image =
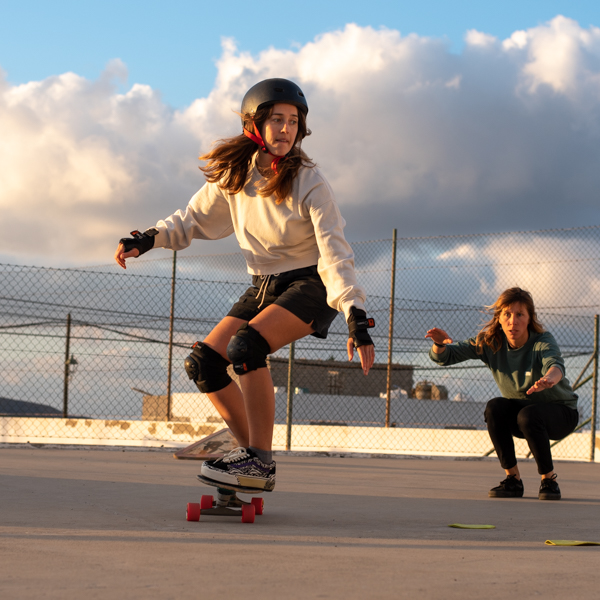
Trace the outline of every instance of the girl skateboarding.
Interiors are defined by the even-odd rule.
[[[268,79],[255,84],[245,95],[241,104],[242,134],[218,141],[211,151],[201,157],[206,183],[192,198],[184,212],[179,210],[150,229],[121,240],[115,254],[116,262],[125,269],[126,260],[158,247],[180,250],[190,245],[193,239],[220,239],[235,233],[252,278],[252,285],[202,342],[197,342],[185,362],[185,370],[201,392],[206,393],[242,446],[220,460],[203,462],[201,474],[212,481],[243,488],[274,489],[276,468],[272,453],[275,400],[273,384],[266,362],[267,355],[309,334],[324,339],[336,314],[343,311],[349,330],[347,357],[352,360],[356,348],[365,376],[374,363],[374,346],[368,331],[374,321],[366,318],[364,289],[356,283],[353,253],[343,234],[344,223],[330,187],[320,170],[301,148],[301,141],[310,134],[306,122],[308,105],[301,88],[287,79]],[[240,378],[240,388],[226,372],[230,363]]]

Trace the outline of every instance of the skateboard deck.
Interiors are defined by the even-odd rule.
[[[239,486],[232,484],[227,484],[213,480],[203,475],[197,475],[198,480],[207,485],[243,493],[252,494],[259,494],[270,490],[263,489],[259,488],[254,488]]]
[[[253,497],[250,502],[246,502],[241,500],[235,496],[235,506],[220,506],[214,500],[213,495],[202,495],[200,503],[187,503],[186,517],[187,521],[199,521],[201,515],[224,516],[234,516],[241,517],[242,523],[252,523],[255,519],[255,515],[263,515],[264,503],[263,498]],[[198,479],[205,484],[211,486],[249,494],[256,494],[261,493],[266,490],[225,484],[212,480],[201,475],[198,475]]]
[[[240,445],[227,427],[213,433],[190,445],[174,453],[174,457],[178,459],[207,460],[212,460],[221,458]]]

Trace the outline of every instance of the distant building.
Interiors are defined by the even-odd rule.
[[[387,377],[387,365],[375,363],[368,376],[364,376],[359,362],[331,361],[295,359],[293,369],[293,387],[307,394],[318,394],[334,396],[358,396],[379,398],[380,394],[386,391]],[[212,406],[204,394],[189,393],[187,394],[173,394],[171,413],[171,419],[186,421],[198,419],[201,412],[203,417],[217,418],[219,413],[207,414]],[[142,406],[142,419],[147,420],[167,420],[167,395],[156,395],[144,394]],[[288,388],[288,359],[269,356],[266,361],[276,389]],[[391,381],[392,388],[406,390],[409,395],[413,387],[413,367],[409,365],[393,365]],[[233,380],[239,383],[239,379],[230,366],[228,371]]]
[[[411,394],[411,397],[422,400],[448,400],[448,391],[446,387],[441,385],[437,385],[427,380],[422,381],[417,383]]]
[[[364,376],[359,362],[329,361],[302,359],[295,359],[293,366],[293,388],[300,388],[307,393],[314,394],[369,396],[377,397],[387,389],[387,364],[375,363],[371,369],[368,376]],[[288,359],[269,356],[267,360],[267,365],[270,370],[275,387],[287,387],[288,379]],[[409,365],[396,365],[392,365],[391,385],[410,392],[413,387],[413,367]]]

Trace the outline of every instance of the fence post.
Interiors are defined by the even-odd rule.
[[[69,365],[70,343],[71,318],[71,314],[68,312],[66,324],[66,340],[65,349],[64,372],[63,399],[63,418],[68,418],[68,397],[69,375]]]
[[[590,461],[594,463],[595,457],[596,434],[597,412],[598,380],[599,346],[599,315],[594,315],[594,363],[592,397],[591,420],[591,438]]]
[[[286,423],[286,451],[290,451],[291,449],[292,426],[293,412],[293,368],[295,349],[295,342],[291,342],[289,350],[287,386],[287,400]]]
[[[177,251],[173,251],[172,278],[171,287],[170,310],[169,340],[168,351],[168,368],[167,391],[167,420],[171,421],[172,399],[172,364],[173,344],[174,322],[175,293],[176,285],[176,269]]]
[[[390,297],[389,320],[388,357],[387,371],[386,392],[386,403],[385,428],[390,426],[391,387],[392,367],[393,341],[394,318],[395,298],[396,255],[397,241],[397,230],[393,229],[392,253],[391,274],[391,286]]]

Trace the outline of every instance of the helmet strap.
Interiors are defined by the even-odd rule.
[[[278,163],[285,157],[275,155],[269,151],[263,139],[255,122],[253,122],[255,133],[250,132],[244,126],[243,131],[244,135],[256,143],[260,148],[262,152],[267,153],[274,157],[271,163],[271,168],[276,175],[278,173],[277,168]]]

